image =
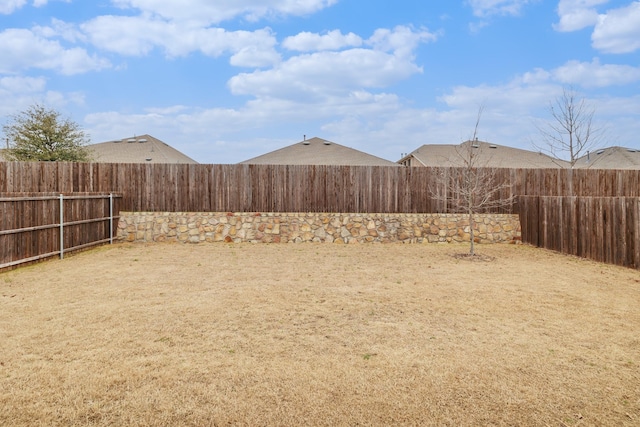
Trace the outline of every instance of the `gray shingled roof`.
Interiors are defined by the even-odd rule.
[[[426,166],[430,167],[451,166],[462,166],[462,157],[468,144],[472,144],[474,150],[478,150],[477,165],[484,167],[513,168],[551,168],[568,167],[568,163],[551,157],[545,154],[481,141],[467,141],[459,145],[435,144],[425,144],[401,159],[398,163],[410,166]]]
[[[581,168],[608,169],[640,169],[640,149],[635,149],[616,146],[593,151],[578,159],[576,163],[576,167]]]
[[[93,150],[93,161],[101,163],[186,163],[195,164],[197,162],[160,140],[149,135],[142,135],[133,137],[89,145],[88,148]]]
[[[283,148],[273,151],[257,157],[240,162],[240,164],[268,164],[291,165],[343,165],[366,166],[400,166],[395,163],[336,143],[319,138],[313,137]]]

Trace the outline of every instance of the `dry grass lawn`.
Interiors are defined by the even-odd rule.
[[[488,263],[454,259],[451,254],[465,251],[467,246],[437,245],[336,245],[118,244],[0,274],[0,426],[143,426],[438,425],[605,426],[640,425],[640,275],[638,271],[600,264],[525,246],[503,245],[479,246],[479,252],[496,258]]]

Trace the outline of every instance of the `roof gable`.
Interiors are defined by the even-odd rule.
[[[427,144],[423,145],[402,159],[397,163],[406,164],[410,162],[410,166],[447,167],[458,167],[463,166],[466,149],[470,148],[477,151],[478,155],[476,162],[477,166],[504,168],[553,168],[568,167],[568,163],[551,157],[542,153],[526,150],[476,140],[464,142],[458,145],[446,144]]]
[[[265,154],[240,162],[240,164],[282,164],[291,165],[344,165],[367,166],[400,166],[395,163],[333,142],[316,137],[313,137]]]
[[[593,151],[579,158],[576,163],[576,167],[581,168],[606,169],[640,169],[640,150],[636,149],[616,146],[606,148]]]
[[[94,161],[101,163],[184,163],[195,164],[197,162],[179,151],[160,140],[147,134],[144,135],[89,145],[88,148],[93,150]]]

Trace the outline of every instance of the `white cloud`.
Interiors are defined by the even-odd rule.
[[[611,0],[561,0],[558,7],[558,14],[561,20],[553,27],[558,31],[570,32],[580,30],[587,27],[595,26],[591,37],[593,48],[605,53],[619,54],[633,52],[640,49],[640,1],[633,1],[626,6],[608,10],[602,14],[598,12],[597,6],[607,4]]]
[[[473,22],[469,23],[468,27],[471,34],[476,34],[480,32],[481,30],[489,25],[489,22],[482,20],[484,21]]]
[[[20,108],[29,104],[35,98],[40,98],[44,92],[46,85],[46,79],[41,77],[36,78],[11,76],[12,77],[0,77],[0,116],[7,117],[18,112]]]
[[[419,31],[415,31],[408,27],[404,26],[396,26],[393,30],[387,29],[377,29],[372,36],[367,40],[366,44],[372,46],[376,50],[395,53],[393,55],[409,58],[413,58],[413,53],[417,46],[421,43],[431,42],[437,40],[437,35],[425,29]]]
[[[167,107],[161,108],[148,108],[147,111],[148,113],[156,115],[171,115],[183,112],[189,109],[187,108],[189,107],[182,105],[176,105],[174,106]]]
[[[253,44],[242,48],[232,55],[230,59],[230,64],[234,66],[243,67],[249,67],[253,68],[266,67],[274,64],[280,62],[280,56],[271,45],[264,49],[258,44]]]
[[[393,56],[386,53],[363,49],[352,49],[340,52],[325,52],[296,56],[269,70],[244,73],[234,76],[229,82],[231,93],[238,95],[251,95],[261,97],[274,97],[288,99],[304,99],[308,102],[320,103],[328,96],[337,92],[343,92],[360,87],[381,87],[419,71],[418,67],[411,63],[400,63]]]
[[[45,6],[48,4],[49,0],[33,0],[33,6],[36,7],[40,7]],[[57,1],[62,1],[68,3],[72,2],[70,1],[72,0],[59,0]]]
[[[116,112],[95,113],[85,117],[85,123],[95,142],[110,140],[114,135],[131,135],[153,129],[154,136],[167,140],[171,145],[201,162],[234,163],[258,155],[269,149],[275,149],[291,143],[291,135],[299,133],[300,140],[311,122],[325,123],[327,127],[322,133],[313,135],[328,137],[326,133],[331,131],[331,124],[335,117],[354,117],[358,122],[372,116],[371,126],[378,126],[400,108],[399,99],[393,94],[374,94],[361,91],[328,98],[326,103],[302,106],[298,100],[288,100],[263,97],[252,101],[237,109],[227,108],[193,109],[180,106],[152,109],[142,114],[124,114]],[[260,141],[251,132],[245,133],[244,129],[263,129],[264,139]],[[278,125],[276,129],[268,130],[272,123],[292,123],[285,129]],[[301,123],[301,130],[296,132],[294,123]]]
[[[583,87],[604,87],[620,85],[624,85],[640,81],[640,67],[635,67],[627,65],[601,64],[597,58],[590,62],[570,61],[553,71],[554,78],[561,83],[579,85]]]
[[[82,105],[84,102],[84,94],[77,92],[70,92],[64,93],[57,91],[47,90],[47,79],[43,77],[4,76],[0,78],[0,116],[7,117],[14,114],[26,108],[35,102],[39,102],[55,108],[63,108],[69,105]]]
[[[338,0],[242,0],[210,2],[202,0],[193,0],[177,3],[172,1],[144,0],[114,0],[115,6],[142,11],[138,16],[127,16],[105,15],[80,24],[77,31],[73,26],[54,20],[52,27],[40,28],[43,36],[60,36],[67,40],[89,41],[98,48],[125,56],[145,56],[155,49],[160,49],[169,57],[181,57],[197,51],[214,58],[229,53],[231,65],[245,67],[264,67],[274,65],[280,61],[280,56],[275,47],[277,43],[275,36],[269,28],[253,31],[228,31],[223,28],[209,27],[212,23],[239,16],[266,16],[272,14],[300,14],[311,13],[334,4]],[[344,36],[343,43],[352,44],[362,43],[357,36],[351,33]],[[336,32],[327,35],[332,41],[322,39],[328,47],[335,46]]]
[[[557,31],[566,32],[576,31],[587,27],[595,25],[598,19],[598,13],[596,6],[608,3],[610,0],[560,0],[557,10],[560,21],[553,26]]]
[[[413,51],[420,42],[435,39],[427,31],[412,31],[402,26],[391,31],[379,30],[368,40],[362,42],[371,48],[356,48],[337,52],[325,51],[295,56],[276,64],[272,69],[236,75],[229,82],[232,93],[253,96],[251,100],[239,108],[213,108],[200,110],[181,107],[155,108],[144,114],[129,115],[112,112],[87,116],[86,120],[93,135],[104,135],[105,140],[114,134],[129,135],[151,129],[160,136],[168,134],[172,144],[198,160],[216,162],[235,162],[257,155],[267,146],[282,146],[282,129],[270,129],[273,123],[300,123],[300,137],[311,121],[328,132],[340,127],[332,121],[337,117],[351,117],[374,130],[403,107],[397,95],[386,93],[374,93],[366,89],[385,87],[421,71],[414,61]],[[232,157],[237,150],[231,150],[227,139],[244,140],[256,140],[249,132],[245,137],[243,129],[260,128],[269,139],[243,149],[250,150],[237,159]],[[287,136],[296,131],[291,125],[286,131]]]
[[[634,82],[640,80],[640,69],[615,65],[601,65],[597,59],[588,64],[571,61],[556,69],[548,71],[540,69],[518,76],[508,83],[499,85],[459,86],[454,88],[440,99],[449,108],[432,114],[428,119],[429,132],[436,138],[446,138],[441,142],[452,143],[451,139],[455,137],[454,130],[458,131],[462,139],[467,137],[479,105],[485,106],[480,125],[480,137],[499,144],[521,147],[527,149],[534,149],[533,143],[539,138],[539,133],[533,123],[550,119],[547,107],[556,97],[561,95],[566,84],[575,84],[579,89],[584,89],[584,99],[596,108],[596,121],[607,129],[607,143],[626,146],[635,146],[640,126],[638,118],[640,107],[640,96],[625,97],[601,96],[589,92],[588,88],[596,85],[615,84],[618,79]]]
[[[273,69],[240,74],[233,77],[228,83],[232,93],[239,95],[251,95],[259,97],[275,97],[287,99],[301,98],[312,103],[325,102],[327,97],[340,93],[346,93],[364,88],[380,88],[388,86],[422,71],[420,67],[414,63],[413,51],[421,41],[432,40],[436,37],[425,31],[415,32],[405,27],[398,27],[393,30],[377,30],[371,38],[365,42],[374,49],[357,48],[344,50],[339,52],[327,51],[295,56],[277,65]]]
[[[636,1],[625,7],[612,10],[599,17],[592,36],[593,47],[603,52],[616,54],[633,52],[640,49],[640,1]]]
[[[96,47],[123,55],[132,56],[144,56],[157,47],[163,49],[168,56],[173,57],[185,56],[196,51],[212,57],[217,57],[225,53],[232,53],[232,65],[252,67],[270,65],[280,60],[275,48],[276,40],[269,28],[255,31],[227,31],[222,28],[207,28],[180,24],[163,20],[144,17],[101,16],[85,23],[80,26],[89,39]]]
[[[175,35],[178,30],[175,26],[164,21],[147,19],[142,17],[101,16],[84,23],[80,27],[94,45],[98,48],[128,56],[141,56],[150,52],[156,45],[168,42],[170,37]],[[186,36],[184,40],[190,40]]]
[[[45,38],[54,38],[58,37],[70,43],[85,42],[86,38],[83,33],[79,30],[75,24],[71,24],[52,17],[50,26],[36,26],[31,29],[37,36]]]
[[[46,83],[46,79],[40,77],[36,78],[32,77],[18,77],[8,76],[0,78],[0,91],[4,94],[10,93],[29,94],[39,93],[45,90]]]
[[[528,4],[538,1],[539,0],[468,0],[468,4],[472,7],[474,15],[480,17],[487,17],[493,15],[517,15],[521,13],[522,8]]]
[[[559,87],[569,85],[585,88],[597,88],[628,85],[640,81],[640,68],[628,65],[610,64],[602,64],[598,58],[594,58],[591,62],[584,62],[571,60],[556,68],[548,70],[538,68],[518,76],[511,81],[510,85],[526,87],[547,87],[551,85]],[[479,86],[473,89],[476,94],[484,86]],[[443,97],[449,104],[454,98]]]
[[[88,54],[86,50],[77,47],[68,49],[64,48],[58,41],[47,39],[39,36],[33,32],[25,29],[8,29],[0,34],[0,57],[4,58],[0,65],[0,72],[7,73],[14,73],[25,69],[34,68],[54,70],[66,75],[77,74],[109,67],[109,62]]]
[[[316,33],[304,32],[285,38],[282,44],[285,49],[306,52],[333,50],[338,50],[347,47],[358,47],[363,44],[363,40],[358,36],[353,33],[343,34],[338,30],[334,30],[322,35]]]
[[[27,4],[27,0],[0,0],[0,14],[4,14],[8,15],[19,9],[23,7]],[[41,7],[47,5],[49,0],[33,0],[33,7]],[[72,0],[60,0],[68,3]]]
[[[147,129],[154,129],[154,134],[159,133],[175,124],[175,119],[173,119],[171,114],[164,114],[157,112],[151,112],[144,114],[124,114],[117,112],[102,112],[89,114],[84,118],[84,122],[91,130],[91,134],[97,136],[97,142],[109,140],[114,137],[101,138],[100,135],[104,133],[108,135],[119,135],[126,136],[140,134],[147,131]]]
[[[519,78],[523,84],[527,84],[531,85],[545,82],[549,81],[551,77],[551,73],[549,71],[539,68],[537,68],[532,71],[526,72]]]
[[[547,71],[540,69],[522,75],[503,85],[457,86],[440,98],[441,108],[408,108],[397,95],[390,93],[375,93],[362,89],[348,90],[323,94],[322,102],[310,103],[305,99],[278,95],[257,97],[239,108],[214,108],[202,110],[179,107],[153,110],[143,114],[130,115],[115,113],[93,114],[86,119],[92,135],[105,135],[101,140],[107,140],[115,135],[131,135],[153,129],[154,134],[199,161],[214,163],[235,163],[294,142],[304,134],[322,137],[391,160],[397,160],[402,152],[409,152],[426,143],[458,143],[471,136],[479,105],[485,105],[479,128],[479,137],[498,144],[534,149],[533,143],[539,135],[533,122],[549,118],[545,106],[562,92],[563,83],[557,80],[558,70]],[[616,131],[610,135],[610,140],[619,145],[634,144],[635,135],[640,132],[640,121],[637,116],[640,109],[640,96],[626,98],[592,97],[587,100],[595,105],[598,118]],[[255,129],[261,129],[260,137],[255,136]]]
[[[545,113],[545,109],[549,102],[559,96],[568,84],[585,91],[585,97],[592,97],[588,100],[596,105],[598,113],[615,118],[617,116],[621,117],[638,116],[640,108],[631,108],[640,104],[640,96],[625,98],[617,98],[613,104],[609,96],[599,98],[595,94],[589,95],[589,88],[629,84],[640,81],[640,68],[623,65],[601,64],[597,58],[591,62],[569,61],[562,66],[551,70],[537,69],[516,77],[506,84],[497,85],[457,86],[439,99],[448,107],[455,110],[466,110],[469,117],[475,106],[486,104],[485,112],[491,115],[497,115],[512,118],[504,119],[502,123],[496,122],[496,128],[510,127],[506,124],[510,120],[519,120],[519,116],[530,117]],[[625,108],[614,108],[610,105],[620,106],[628,102]]]
[[[465,86],[454,87],[451,92],[440,98],[448,107],[463,110],[467,110],[470,118],[472,112],[482,105],[486,105],[485,112],[516,117],[530,115],[533,108],[543,106],[557,93],[561,92],[561,85],[550,82],[538,82],[532,85],[524,83],[522,77],[518,77],[506,84],[494,86],[488,85],[481,85],[473,87]]]
[[[75,105],[77,106],[84,105],[85,101],[85,94],[81,92],[68,92],[64,93],[57,91],[46,91],[44,98],[44,104],[56,108],[63,108],[69,105]]]
[[[270,29],[267,28],[251,32],[247,31],[239,31],[227,32],[223,30],[220,34],[210,37],[207,42],[203,43],[200,49],[204,54],[212,56],[217,56],[225,51],[231,52],[233,55],[230,61],[231,65],[247,67],[263,67],[275,64],[280,61],[280,55],[276,52],[275,47],[277,43],[275,36]]]
[[[22,8],[26,4],[27,0],[0,0],[0,14],[5,14],[7,15],[12,13],[16,10]]]
[[[275,15],[292,15],[299,16],[313,13],[336,4],[338,0],[218,0],[214,1],[208,0],[183,0],[179,2],[172,0],[113,0],[115,5],[122,8],[134,8],[140,10],[144,13],[160,16],[169,20],[205,24],[217,23],[239,17],[249,20],[254,21],[266,16]]]
[[[469,33],[476,34],[489,25],[491,16],[516,16],[521,15],[523,8],[528,4],[537,2],[540,0],[466,0],[466,3],[472,8],[474,16],[481,18],[478,22],[472,22],[468,23]]]
[[[422,71],[415,63],[413,51],[421,41],[435,39],[426,31],[410,31],[402,26],[391,31],[379,30],[369,40],[362,42],[370,48],[358,48],[335,52],[325,51],[295,56],[275,65],[273,69],[240,74],[229,80],[232,93],[254,97],[240,108],[214,108],[201,110],[181,107],[155,108],[144,114],[129,115],[116,113],[92,114],[86,118],[92,134],[99,135],[118,134],[127,135],[153,128],[159,137],[169,134],[173,145],[200,161],[223,162],[235,162],[257,155],[268,146],[275,148],[282,146],[283,134],[299,133],[311,135],[310,123],[314,123],[313,128],[323,127],[323,132],[337,132],[341,127],[336,117],[350,118],[374,134],[381,124],[391,120],[403,108],[397,95],[390,93],[375,93],[367,89],[385,87]],[[243,129],[259,129],[270,138],[245,148],[241,158],[232,158],[236,150],[230,150],[229,139],[246,141],[255,139],[250,132],[245,135]],[[298,124],[284,128],[271,129],[272,123],[285,123]],[[416,122],[412,125],[424,132],[425,124]],[[391,138],[390,134],[380,131],[380,137]]]
[[[88,114],[84,119],[84,123],[94,142],[113,140],[115,134],[120,137],[146,133],[152,130],[152,134],[200,162],[219,163],[235,163],[245,158],[233,158],[233,152],[237,156],[236,149],[230,150],[229,145],[223,142],[225,137],[232,135],[234,139],[245,129],[253,129],[257,126],[263,125],[268,118],[275,116],[274,112],[251,111],[219,108],[197,110],[180,106],[150,109],[141,114],[128,114],[112,111]],[[263,143],[253,147],[264,147]]]

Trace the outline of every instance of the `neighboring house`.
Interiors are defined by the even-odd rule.
[[[411,153],[407,154],[397,162],[403,166],[422,167],[462,166],[464,158],[470,144],[472,149],[477,151],[476,165],[484,167],[511,168],[561,168],[568,167],[569,163],[553,158],[545,154],[476,140],[464,142],[460,145],[430,144],[423,145]]]
[[[343,165],[366,166],[399,166],[395,163],[330,141],[315,137],[308,139],[304,140],[294,144],[265,154],[251,159],[240,162],[240,164],[308,165]]]
[[[94,162],[103,163],[171,163],[196,164],[197,162],[179,151],[160,140],[149,135],[142,135],[133,137],[89,145],[88,148],[94,152],[92,154]]]
[[[586,155],[579,158],[576,163],[576,168],[610,169],[640,169],[640,150],[637,149],[614,146],[590,152]]]

